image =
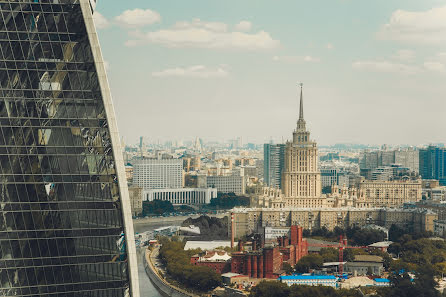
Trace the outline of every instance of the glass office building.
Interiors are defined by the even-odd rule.
[[[115,117],[102,57],[92,17],[93,2],[86,0],[16,0],[0,2],[0,210],[0,296],[87,296],[92,297],[139,296],[134,238],[129,199]]]
[[[285,144],[264,144],[264,182],[270,187],[278,188],[282,188],[282,176],[285,165],[285,148],[286,148]]]

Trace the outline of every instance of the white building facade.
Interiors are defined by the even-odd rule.
[[[223,193],[233,193],[237,195],[244,195],[246,191],[246,180],[244,176],[239,176],[233,175],[235,176],[205,176],[206,182],[206,187],[211,188],[216,188],[218,192]]]
[[[183,184],[183,160],[179,159],[145,159],[135,162],[133,170],[133,183],[139,187],[143,188],[144,190],[155,189],[171,189],[182,188]]]
[[[146,201],[161,200],[170,202],[174,205],[180,205],[184,204],[189,205],[196,205],[209,204],[213,198],[217,198],[217,189],[213,188],[180,188],[178,189],[152,189],[143,191],[143,200]]]

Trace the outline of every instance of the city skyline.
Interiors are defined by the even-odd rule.
[[[443,142],[438,119],[446,104],[442,98],[446,90],[442,82],[445,77],[445,25],[446,7],[439,1],[403,1],[360,3],[344,0],[312,3],[285,1],[279,5],[262,1],[237,3],[233,1],[214,3],[195,1],[191,3],[175,3],[177,9],[172,10],[172,1],[158,1],[150,3],[143,1],[119,2],[109,5],[99,2],[96,22],[108,67],[120,131],[129,143],[143,135],[153,138],[180,138],[184,136],[208,138],[217,136],[228,139],[240,134],[247,142],[266,143],[271,136],[275,139],[287,138],[290,127],[294,127],[298,114],[298,82],[303,81],[307,121],[316,141],[322,145],[338,143],[421,144]],[[272,19],[270,15],[283,15]]]

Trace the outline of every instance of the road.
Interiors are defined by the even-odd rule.
[[[139,252],[138,255],[138,272],[139,278],[140,292],[140,296],[143,297],[162,297],[162,296],[157,290],[152,283],[148,277],[145,271],[143,262],[143,252]]]
[[[174,225],[180,226],[182,222],[190,216],[173,216],[175,217],[150,218],[134,220],[134,233],[141,233],[147,231],[152,231],[158,228]],[[162,297],[162,296],[153,285],[147,275],[144,269],[143,256],[143,252],[138,252],[138,269],[140,289],[140,293],[141,297]],[[220,218],[225,216],[228,214],[220,214],[218,215],[212,215]],[[193,216],[193,218],[197,218],[200,216],[198,215]]]
[[[140,289],[140,296],[143,297],[163,297],[157,290],[152,283],[146,273],[144,268],[143,257],[144,253],[143,252],[145,248],[141,248],[141,252],[138,253],[138,269]],[[144,220],[138,220],[134,221],[134,228],[135,232],[140,233],[147,231],[151,231],[155,229],[167,226],[174,225],[180,225],[185,218],[180,219],[179,217],[174,217],[179,219],[176,221],[164,221],[160,222],[149,220],[142,222]]]

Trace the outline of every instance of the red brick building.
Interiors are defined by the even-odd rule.
[[[257,249],[256,242],[253,242],[251,251],[244,251],[242,242],[239,243],[239,251],[232,254],[231,268],[231,272],[246,275],[253,278],[276,278],[283,273],[282,268],[283,262],[287,262],[293,267],[299,259],[308,254],[308,244],[302,237],[302,228],[297,226],[292,226],[290,230],[290,239],[286,236],[278,238],[277,243],[266,247],[261,244],[260,249]]]
[[[231,257],[224,251],[207,251],[205,255],[201,256],[199,255],[195,255],[191,257],[190,262],[192,265],[201,266],[206,266],[211,268],[215,271],[220,274],[228,272],[231,270]]]

